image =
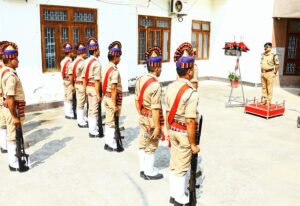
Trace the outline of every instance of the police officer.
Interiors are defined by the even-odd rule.
[[[0,147],[1,153],[7,153],[7,134],[6,123],[2,108],[3,106],[3,93],[1,81],[2,77],[1,79],[2,72],[5,70],[5,66],[3,62],[3,48],[8,42],[6,41],[2,41],[4,42],[0,42]]]
[[[65,55],[64,59],[62,60],[60,64],[61,68],[61,72],[63,80],[64,88],[64,94],[65,94],[64,98],[65,118],[68,119],[74,119],[74,114],[72,108],[72,94],[74,90],[74,87],[72,81],[73,76],[69,74],[69,72],[71,69],[73,53],[73,49],[72,45],[68,42],[67,42],[63,44],[63,48]]]
[[[10,171],[15,171],[24,172],[29,170],[29,167],[24,165],[19,165],[18,159],[16,155],[16,128],[24,123],[25,113],[25,96],[21,81],[17,75],[16,70],[18,66],[18,48],[16,44],[11,42],[4,46],[3,51],[3,59],[5,66],[5,70],[1,73],[2,79],[2,84],[3,96],[5,100],[3,111],[5,118],[7,126],[7,143],[9,163],[9,167]],[[22,160],[20,164],[24,164]]]
[[[114,119],[114,114],[120,116],[122,101],[122,89],[121,78],[120,73],[117,67],[121,59],[122,51],[121,52],[122,46],[119,41],[114,41],[109,45],[108,50],[108,57],[109,63],[103,68],[102,75],[102,90],[104,97],[104,105],[106,113],[105,130],[105,144],[104,149],[108,151],[112,151],[121,152],[124,150],[123,147],[117,148],[117,143],[114,137],[114,126],[115,128]]]
[[[77,109],[77,118],[78,126],[81,128],[87,128],[88,126],[87,122],[84,119],[84,106],[87,101],[86,92],[86,85],[83,84],[83,79],[82,77],[85,65],[85,61],[84,61],[87,57],[87,50],[86,46],[84,42],[79,42],[75,47],[76,52],[77,56],[75,60],[73,62],[71,68],[72,68],[69,73],[73,76],[76,91]]]
[[[171,194],[170,202],[175,203],[174,205],[189,205],[189,197],[185,194],[186,184],[186,178],[187,172],[190,168],[191,157],[192,153],[197,153],[201,150],[195,143],[196,127],[198,94],[190,81],[193,77],[194,60],[192,46],[190,43],[184,43],[178,47],[175,53],[174,59],[176,63],[176,68],[179,78],[168,86],[166,93],[166,110],[167,126],[171,141],[170,180],[170,196]]]
[[[277,74],[279,67],[279,60],[278,55],[271,52],[272,47],[272,43],[268,42],[269,43],[265,43],[264,47],[265,51],[261,56],[261,77],[262,87],[263,105],[271,104],[272,97],[273,93],[273,81],[275,77]]]
[[[88,111],[88,115],[89,137],[91,138],[102,137],[104,137],[99,135],[99,131],[97,126],[98,108],[98,104],[101,104],[100,90],[101,86],[101,65],[99,61],[98,60],[99,55],[100,57],[100,52],[98,43],[97,39],[93,38],[90,38],[87,44],[90,56],[89,58],[85,60],[85,64],[84,71],[81,76],[83,78],[84,84],[85,86],[86,84],[86,92],[88,99],[89,107]]]
[[[138,147],[139,147],[140,171],[140,176],[146,180],[159,179],[163,178],[163,175],[159,173],[154,167],[154,161],[155,159],[154,154],[158,146],[159,142],[159,138],[161,135],[161,124],[160,113],[162,112],[161,103],[161,87],[158,81],[158,77],[160,76],[161,72],[162,52],[159,47],[154,47],[147,50],[146,54],[148,74],[143,75],[137,80],[135,92],[135,101],[137,110],[139,114],[140,131]]]

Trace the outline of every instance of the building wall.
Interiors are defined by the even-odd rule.
[[[107,63],[107,48],[110,43],[115,40],[121,41],[123,45],[123,51],[122,60],[119,66],[122,77],[124,92],[128,91],[128,79],[134,78],[146,72],[145,65],[137,65],[138,41],[138,15],[148,15],[164,17],[169,17],[169,0],[151,0],[150,4],[147,0],[109,0],[103,1],[91,0],[87,1],[81,0],[28,0],[27,4],[25,0],[0,0],[0,39],[14,41],[20,46],[20,67],[18,71],[23,82],[28,104],[45,103],[63,100],[63,87],[60,73],[42,73],[40,18],[40,4],[93,8],[98,9],[98,31],[101,54],[100,61],[103,66]],[[227,78],[228,71],[232,71],[235,65],[235,58],[226,56],[222,48],[225,42],[242,40],[250,47],[250,52],[242,55],[241,65],[243,80],[255,83],[260,83],[260,55],[263,51],[263,44],[268,41],[272,41],[272,35],[273,21],[272,17],[273,7],[273,0],[260,1],[256,0],[249,1],[231,0],[209,0],[193,1],[187,0],[187,16],[183,17],[183,22],[179,22],[176,16],[171,16],[172,22],[170,53],[171,61],[163,64],[163,70],[159,81],[171,81],[177,78],[173,56],[178,45],[185,41],[191,42],[191,26],[192,20],[211,21],[210,55],[210,59],[196,61],[199,67],[199,77],[211,76]]]
[[[146,71],[145,65],[137,65],[138,41],[138,15],[149,15],[169,17],[169,0],[154,0],[148,6],[148,0],[130,0],[126,1],[122,0],[106,1],[118,4],[111,4],[100,1],[92,0],[88,1],[78,0],[28,0],[27,4],[24,0],[0,0],[0,29],[1,39],[15,42],[19,45],[20,57],[19,55],[20,65],[18,72],[23,83],[28,104],[46,103],[50,102],[63,100],[63,90],[61,76],[59,72],[47,73],[42,73],[41,39],[40,24],[40,4],[78,7],[95,8],[98,10],[98,36],[101,52],[100,61],[103,66],[107,63],[107,48],[110,43],[115,40],[121,41],[123,45],[123,51],[122,60],[119,66],[121,73],[124,92],[128,91],[128,79],[140,75]],[[209,21],[211,18],[211,0],[203,0],[201,1],[189,1],[188,6],[189,15],[185,17],[183,22],[178,22],[176,17],[172,17],[171,50],[171,63],[163,63],[163,69],[161,81],[170,81],[176,78],[173,55],[178,45],[185,41],[191,42],[191,23],[192,19]],[[206,68],[210,61],[202,61],[198,63],[201,68]],[[204,70],[199,72],[205,76]]]
[[[227,77],[229,71],[233,71],[235,64],[235,57],[225,56],[222,48],[225,42],[238,41],[236,42],[243,41],[251,50],[247,53],[243,53],[240,62],[241,71],[243,80],[246,81],[256,83],[260,83],[260,64],[261,54],[264,51],[263,46],[265,42],[271,42],[272,38],[273,18],[272,20],[273,4],[273,0],[266,0],[262,1],[258,0],[247,1],[235,0],[212,0],[213,15],[212,22],[212,30],[211,48],[212,52],[211,56],[213,60],[210,70],[210,75],[220,77]]]
[[[131,35],[135,37],[133,40],[135,54],[130,58],[131,65],[129,73],[130,78],[136,77],[141,75],[147,71],[145,65],[137,65],[138,60],[137,58],[138,46],[137,35],[138,31],[137,24],[137,15],[144,15],[164,17],[171,17],[172,19],[171,37],[170,52],[170,62],[166,63],[163,63],[161,76],[159,81],[171,81],[176,79],[176,71],[175,64],[173,60],[174,53],[179,45],[184,42],[191,42],[191,35],[192,33],[191,28],[192,24],[192,20],[196,20],[211,21],[211,0],[191,1],[187,1],[187,9],[188,15],[183,17],[183,21],[179,22],[177,16],[169,16],[169,0],[154,0],[155,4],[150,4],[149,8],[141,7],[137,8],[136,12],[134,15],[135,21],[130,21],[135,24],[133,25],[134,29]],[[200,68],[206,68],[200,70],[199,73],[200,76],[206,76],[209,66],[210,60],[201,60],[197,61],[197,63]]]

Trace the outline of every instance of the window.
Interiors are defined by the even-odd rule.
[[[42,48],[42,56],[43,72],[60,71],[60,62],[64,57],[64,53],[62,47],[63,44],[67,41],[71,42],[74,45],[80,41],[86,41],[90,37],[97,37],[97,9],[90,9],[70,7],[48,6],[42,5],[40,6],[41,26],[41,30],[42,38],[41,36]]]
[[[193,20],[192,23],[192,42],[193,48],[195,48],[197,52],[196,60],[204,60],[209,59],[210,39],[210,22],[201,21],[197,21]]]
[[[287,75],[300,75],[300,27],[300,21],[298,20],[289,20],[288,27],[287,44],[285,58],[286,59],[284,67],[284,74]]]
[[[138,53],[138,63],[141,64],[145,63],[145,53],[149,47],[158,46],[162,49],[162,56],[163,62],[167,62],[170,61],[170,46],[171,24],[171,18],[156,17],[150,16],[145,16],[139,15],[138,18],[139,23],[138,24],[138,46],[139,44]]]

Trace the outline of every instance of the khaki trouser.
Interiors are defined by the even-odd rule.
[[[16,139],[16,128],[14,124],[12,116],[8,108],[3,107],[3,112],[5,119],[7,127],[7,141],[12,142],[10,143],[15,143]],[[25,118],[23,117],[20,118],[21,124],[22,128],[24,123]]]
[[[112,98],[110,97],[104,96],[104,105],[106,114],[105,123],[110,127],[114,127],[114,105],[112,101]],[[121,106],[118,106],[119,112],[118,111],[119,115],[118,113],[119,116],[121,112]]]
[[[87,93],[89,106],[88,113],[88,117],[95,118],[99,117],[98,116],[98,100],[96,92],[95,87],[89,86],[87,86],[86,93]]]
[[[6,123],[5,118],[3,112],[3,102],[4,101],[0,100],[0,129],[6,129]],[[1,96],[0,98],[2,98]]]
[[[263,101],[268,101],[266,102],[271,103],[273,92],[273,81],[275,76],[274,72],[266,72],[261,74],[262,90]]]
[[[64,91],[65,97],[64,95],[64,100],[67,101],[71,102],[72,100],[72,85],[70,81],[68,81],[64,80]]]
[[[154,130],[154,123],[152,117],[147,117],[140,115],[139,121],[140,127],[139,141],[138,144],[139,149],[141,149],[145,151],[145,153],[149,154],[153,154],[156,150],[158,146],[159,142],[159,139],[150,139],[150,137],[152,134]]]
[[[76,92],[77,105],[77,109],[79,109],[83,110],[84,108],[84,104],[85,104],[87,100],[86,93],[84,89],[84,86],[83,85],[75,84]]]
[[[171,141],[171,150],[170,169],[178,176],[184,176],[189,169],[190,169],[190,165],[192,154],[191,148],[187,134],[170,130],[169,129],[169,133]]]

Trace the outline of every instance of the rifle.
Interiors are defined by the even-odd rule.
[[[195,184],[197,183],[196,182],[197,178],[201,176],[203,172],[199,171],[197,173],[198,156],[198,152],[197,154],[193,154],[191,160],[190,181],[189,179],[189,198],[190,206],[196,206],[197,202],[196,191],[200,186]],[[202,114],[199,121],[198,133],[197,131],[196,136],[196,145],[199,145],[200,141],[202,126],[203,119]]]
[[[77,105],[76,92],[73,92],[72,95],[72,108],[74,116],[74,119],[77,119],[77,115],[76,110]]]
[[[114,137],[115,138],[117,145],[117,151],[120,152],[124,151],[124,150],[122,142],[122,137],[120,132],[119,123],[119,117],[115,112],[114,117],[115,128]]]
[[[104,137],[103,129],[102,118],[102,108],[101,103],[102,102],[98,103],[98,123],[99,135],[100,137]],[[100,97],[102,97],[102,91],[100,88]]]
[[[23,133],[21,123],[20,124],[16,129],[16,156],[18,159],[19,166],[19,170],[20,172],[24,172],[28,170],[29,169],[28,165],[29,161],[29,155],[25,153],[24,142]],[[16,113],[19,119],[20,119],[20,116],[17,109]]]

